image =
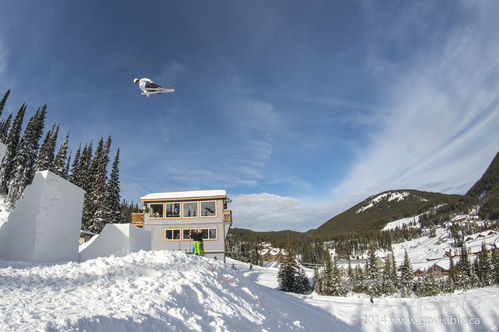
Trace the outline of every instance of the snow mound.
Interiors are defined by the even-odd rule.
[[[0,262],[0,330],[25,331],[29,330],[104,331],[149,331],[153,330],[206,331],[216,330],[243,331],[323,331],[326,326],[328,330],[351,330],[348,326],[326,311],[305,303],[295,296],[259,285],[244,277],[240,272],[221,262],[179,252],[163,251],[146,252],[141,251],[122,257],[109,257],[93,259],[79,264],[72,262],[58,265]]]

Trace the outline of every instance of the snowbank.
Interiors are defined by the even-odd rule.
[[[139,228],[130,224],[106,224],[104,228],[100,234],[95,236],[88,242],[80,246],[80,261],[84,261],[95,258],[114,255],[115,256],[124,256],[128,254],[142,250],[151,250],[151,235],[150,231]]]
[[[305,303],[295,296],[259,285],[244,277],[240,272],[221,262],[179,252],[166,251],[140,252],[123,257],[109,257],[90,260],[79,264],[71,262],[66,264],[49,266],[21,263],[0,263],[0,330],[25,331],[53,330],[78,331],[300,331],[322,331],[327,330],[350,331],[350,327],[326,311]]]
[[[0,225],[0,257],[9,260],[32,261],[78,261],[78,247],[84,191],[62,178],[48,171],[36,173],[32,184],[26,187],[22,198],[16,202],[16,208],[8,215],[8,220]]]

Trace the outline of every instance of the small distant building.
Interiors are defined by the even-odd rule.
[[[91,232],[83,230],[80,231],[80,236],[79,243],[80,245],[89,241],[95,234]]]
[[[225,190],[206,190],[202,191],[193,191],[158,193],[149,194],[140,198],[140,201],[144,203],[145,213],[132,215],[132,223],[151,232],[151,250],[166,250],[191,252],[193,242],[190,237],[190,231],[202,232],[203,237],[205,257],[225,261],[225,246],[227,233],[232,224],[232,211],[227,209],[228,198]]]

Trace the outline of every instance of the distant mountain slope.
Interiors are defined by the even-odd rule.
[[[467,193],[467,195],[479,199],[481,207],[480,212],[480,216],[485,219],[495,219],[499,218],[499,153],[497,153],[495,157],[483,175]]]
[[[380,230],[389,222],[400,219],[417,215],[439,206],[456,204],[463,197],[460,195],[451,195],[413,190],[391,190],[370,197],[360,203],[327,221],[318,228],[307,232],[311,235],[322,236],[342,234],[374,230]]]

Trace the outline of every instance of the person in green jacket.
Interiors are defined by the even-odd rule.
[[[204,250],[203,237],[201,232],[198,232],[194,231],[192,232],[191,233],[191,239],[193,240],[194,248],[194,252],[193,252],[195,255],[204,256]]]

